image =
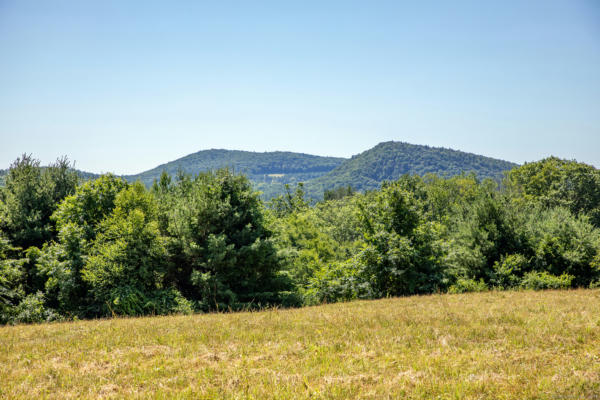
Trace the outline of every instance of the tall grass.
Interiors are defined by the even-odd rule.
[[[348,398],[397,399],[600,399],[600,290],[534,292],[494,292],[451,295],[437,295],[347,303],[297,309],[242,313],[101,320],[0,328],[0,398],[226,398],[231,399]]]

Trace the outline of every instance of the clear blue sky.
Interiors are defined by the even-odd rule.
[[[202,149],[221,148],[260,151],[285,150],[346,157],[388,140],[448,147],[518,162],[533,161],[551,154],[600,166],[600,2],[596,0],[410,1],[272,1],[50,1],[0,0],[0,168],[5,168],[20,154],[27,151],[46,163],[66,154],[81,169],[96,172],[136,173]]]

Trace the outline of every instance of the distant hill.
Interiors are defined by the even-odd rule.
[[[150,170],[134,175],[127,175],[123,177],[130,181],[140,180],[147,185],[151,185],[154,179],[158,179],[163,171],[173,176],[180,170],[185,173],[194,174],[205,171],[228,167],[237,172],[247,175],[257,189],[263,192],[265,198],[269,198],[282,192],[285,183],[294,185],[299,182],[305,182],[323,175],[329,172],[344,162],[345,158],[326,157],[290,152],[255,152],[219,149],[212,149],[197,152],[159,166]]]
[[[350,185],[355,189],[361,191],[375,189],[379,187],[383,181],[395,180],[405,174],[411,174],[424,175],[428,173],[433,173],[443,176],[451,176],[466,172],[474,172],[480,179],[489,178],[500,180],[504,172],[518,165],[513,163],[465,152],[448,149],[390,141],[381,143],[371,149],[352,157],[327,174],[307,182],[306,187],[310,195],[314,197],[321,197],[324,190]]]
[[[102,174],[99,174],[87,172],[75,169],[77,170],[74,171],[76,171],[80,178],[84,180],[84,181],[88,180],[95,179],[99,178]]]
[[[179,171],[190,174],[227,167],[237,172],[247,175],[256,189],[262,191],[264,199],[269,199],[284,192],[284,185],[304,182],[308,196],[319,199],[323,197],[323,191],[349,185],[359,191],[377,189],[383,181],[395,180],[404,174],[418,174],[435,173],[441,176],[451,176],[465,172],[474,172],[478,177],[500,180],[504,172],[513,168],[516,164],[509,162],[455,150],[397,142],[384,142],[349,159],[332,157],[327,157],[291,152],[256,152],[216,149],[199,151],[144,172],[123,177],[131,182],[139,180],[149,187],[165,171],[174,177]],[[100,175],[78,171],[82,179],[93,179]],[[2,186],[7,170],[0,170],[0,184]]]

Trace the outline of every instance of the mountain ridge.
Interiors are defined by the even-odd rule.
[[[443,176],[450,176],[465,172],[473,172],[480,178],[490,178],[500,181],[504,172],[518,165],[512,162],[447,148],[412,144],[400,141],[382,142],[371,148],[349,158],[321,156],[287,151],[260,152],[239,150],[215,149],[201,150],[162,164],[137,174],[125,174],[120,176],[131,182],[139,180],[148,187],[165,171],[173,177],[180,171],[194,175],[205,171],[223,168],[230,168],[237,172],[247,175],[255,188],[263,193],[262,198],[268,199],[285,192],[285,184],[295,185],[302,182],[311,198],[322,198],[324,191],[343,186],[350,186],[359,191],[375,189],[384,181],[394,180],[407,173],[421,175],[433,173]],[[96,178],[99,174],[77,171],[85,179]]]
[[[423,145],[417,145],[399,141],[389,141],[380,143],[368,150],[353,156],[324,176],[315,179],[307,183],[307,191],[313,195],[320,196],[324,190],[330,190],[337,187],[350,185],[355,189],[360,191],[377,189],[383,181],[395,180],[406,174],[424,175],[428,173],[433,173],[443,176],[452,176],[457,174],[474,172],[481,179],[490,178],[498,181],[502,179],[504,172],[518,166],[518,164],[507,161],[453,149]]]

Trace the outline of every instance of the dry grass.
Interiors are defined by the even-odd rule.
[[[524,399],[600,399],[600,290],[537,292],[503,292],[456,295],[440,295],[348,303],[292,310],[278,310],[249,313],[121,319],[0,328],[0,398],[227,398],[286,399],[291,398]]]

